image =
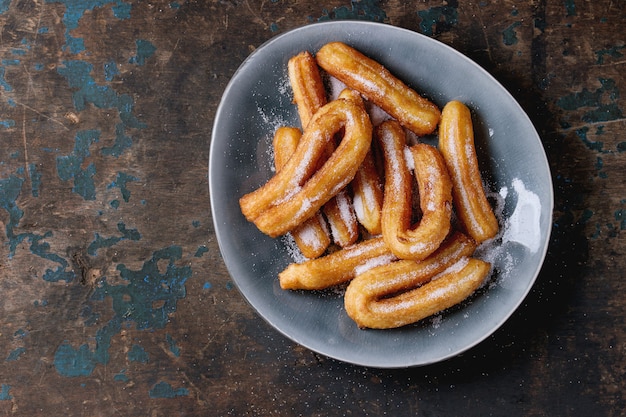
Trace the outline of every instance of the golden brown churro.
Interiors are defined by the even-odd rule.
[[[381,233],[381,221],[383,201],[383,194],[382,181],[376,167],[372,151],[370,150],[367,154],[351,184],[353,193],[353,206],[359,223],[372,235],[377,235]]]
[[[325,45],[317,52],[316,57],[319,66],[351,88],[361,93],[364,97],[384,110],[399,121],[404,126],[418,135],[431,134],[436,128],[440,118],[440,112],[436,105],[420,95],[389,72],[384,66],[351,47],[341,42],[332,42]]]
[[[307,127],[295,152],[282,169],[260,188],[243,196],[240,200],[240,206],[243,214],[263,232],[273,237],[285,234],[312,216],[329,200],[352,181],[371,144],[372,128],[368,115],[363,108],[347,100],[335,100],[322,107],[315,115]],[[326,162],[311,177],[307,176],[316,165],[327,144],[341,129],[345,132],[339,146]]]
[[[475,149],[473,128],[470,110],[462,103],[458,101],[450,101],[443,109],[441,124],[439,131],[439,147],[446,163],[453,183],[453,194],[456,213],[466,232],[479,243],[494,237],[497,233],[499,228],[498,222],[486,197],[481,178]]]
[[[414,170],[419,189],[420,206],[422,213],[419,221],[414,227],[412,223],[412,207],[411,203],[412,189],[412,178],[405,159],[406,140],[402,129],[397,122],[392,120],[381,123],[377,131],[379,141],[383,150],[386,181],[381,223],[383,238],[394,254],[402,259],[422,260],[435,251],[449,233],[452,207],[451,184],[443,159],[435,147],[425,144],[417,144],[410,148],[410,156],[414,161]]]
[[[288,63],[288,73],[294,96],[294,101],[297,107],[301,124],[305,129],[317,111],[327,103],[326,92],[316,60],[307,50],[292,57]],[[344,247],[353,244],[358,238],[358,225],[352,204],[351,197],[346,189],[340,191],[323,206],[322,210],[325,215],[332,234],[333,241],[339,246]],[[327,147],[327,158],[333,153],[336,147],[334,141],[329,141]]]
[[[319,109],[327,103],[327,96],[317,62],[310,52],[304,51],[291,58],[288,62],[288,74],[294,97],[295,102],[303,129],[306,127],[313,116]]]
[[[292,230],[291,234],[296,244],[304,256],[310,259],[315,258],[323,254],[327,249],[331,242],[327,225],[319,211],[316,215],[305,221]],[[294,152],[297,147],[302,134],[299,128],[283,126],[276,130],[273,141],[274,157],[276,172],[280,171]]]
[[[388,263],[397,259],[391,252],[384,242],[381,236],[360,242],[347,248],[342,249],[322,257],[297,264],[291,264],[279,274],[280,288],[295,290],[299,289],[312,290],[320,290],[344,283],[352,279],[359,273],[375,266]]]
[[[347,314],[362,328],[376,328],[381,329],[399,327],[419,321],[453,306],[468,298],[484,281],[490,270],[490,264],[475,258],[463,257],[437,276],[429,274],[423,262],[401,261],[372,269],[352,280],[344,297]],[[405,289],[406,280],[416,285],[423,284],[407,291],[397,293]]]

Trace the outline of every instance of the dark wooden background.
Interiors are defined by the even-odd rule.
[[[449,1],[178,0],[164,1],[82,0],[0,0],[0,415],[139,416],[382,416],[620,416],[626,413],[626,335],[625,318],[626,148],[626,4],[623,0]],[[556,202],[551,243],[544,268],[526,302],[502,328],[477,347],[456,358],[431,366],[397,370],[366,369],[334,361],[301,348],[277,333],[252,311],[234,286],[222,262],[212,226],[207,179],[208,150],[214,113],[228,80],[247,55],[265,41],[292,28],[330,19],[364,19],[399,26],[436,38],[470,57],[496,77],[527,110],[542,138],[553,172]]]

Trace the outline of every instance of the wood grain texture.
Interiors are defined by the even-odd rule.
[[[623,133],[626,129],[626,14],[623,1],[583,0],[518,2],[356,1],[151,1],[0,0],[0,354],[0,415],[143,416],[258,415],[269,416],[412,415],[484,415],[619,416],[626,412],[625,250],[626,210],[626,144]],[[530,296],[502,329],[469,352],[446,362],[422,368],[384,371],[351,366],[317,355],[283,338],[252,311],[233,285],[220,256],[211,220],[207,179],[208,150],[214,114],[227,81],[250,52],[269,39],[292,28],[327,19],[367,19],[403,27],[440,40],[473,59],[501,82],[527,111],[540,134],[551,165],[556,200],[552,238],[546,263]]]

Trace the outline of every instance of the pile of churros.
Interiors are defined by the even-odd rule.
[[[470,109],[458,100],[447,103],[442,110],[393,75],[383,65],[340,41],[325,44],[315,55],[306,50],[289,59],[288,74],[301,125],[278,127],[273,138],[275,174],[261,187],[241,197],[239,202],[243,215],[262,232],[273,237],[291,235],[306,260],[290,264],[278,277],[282,290],[318,290],[345,286],[344,300],[346,312],[360,328],[394,328],[414,323],[458,304],[475,292],[489,276],[492,265],[473,256],[477,246],[497,236],[499,224],[487,198],[478,166]],[[429,145],[419,138],[438,134],[438,146]]]

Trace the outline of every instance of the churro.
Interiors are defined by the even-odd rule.
[[[310,259],[319,257],[326,251],[331,242],[328,227],[325,220],[319,211],[316,215],[310,218],[299,225],[290,232],[303,256]],[[296,149],[302,133],[299,128],[282,126],[276,130],[273,141],[275,167],[277,172],[281,170]]]
[[[315,57],[320,67],[349,87],[361,93],[364,97],[384,110],[399,121],[404,126],[418,135],[430,134],[436,129],[441,113],[437,106],[401,81],[382,65],[353,48],[341,42],[332,42],[323,46],[317,53]]]
[[[377,130],[377,136],[384,154],[385,176],[385,189],[382,212],[381,229],[386,243],[398,258],[419,260],[425,258],[437,249],[449,232],[452,208],[451,184],[444,161],[437,149],[429,145],[421,143],[411,147],[409,155],[414,161],[414,171],[418,186],[421,212],[421,217],[416,225],[412,225],[412,178],[405,159],[406,140],[402,127],[395,121],[391,120],[382,123]]]
[[[305,128],[317,111],[327,103],[327,97],[324,84],[316,61],[309,51],[304,51],[290,58],[288,62],[288,74],[294,97],[294,102],[297,108],[302,127]],[[331,233],[333,241],[339,246],[344,247],[354,243],[358,238],[358,225],[352,205],[351,198],[346,189],[340,191],[323,206],[322,211],[326,217]],[[329,141],[327,145],[326,158],[332,154],[336,147],[334,141]]]
[[[311,217],[329,200],[352,181],[371,144],[372,126],[368,116],[363,108],[348,100],[335,100],[322,107],[315,115],[307,127],[294,153],[282,169],[260,188],[239,198],[240,206],[245,217],[256,225],[258,229],[270,236],[275,237],[285,234],[304,221]],[[327,144],[340,131],[344,132],[341,142],[335,151],[317,171],[312,174]]]
[[[317,111],[327,103],[327,96],[321,75],[316,61],[310,52],[304,51],[290,58],[288,62],[288,74],[294,97],[294,102],[296,105],[303,130]]]
[[[294,290],[320,290],[339,285],[351,280],[358,274],[373,267],[389,263],[397,259],[391,252],[381,237],[378,237],[363,241],[351,246],[331,253],[322,257],[299,263],[291,264],[279,274],[280,288]]]
[[[445,105],[439,130],[439,147],[445,161],[453,183],[453,195],[456,214],[466,232],[479,243],[494,237],[497,233],[499,228],[498,221],[487,199],[480,174],[474,141],[473,125],[469,108],[459,101],[451,101]]]
[[[355,278],[349,284],[344,297],[347,314],[362,328],[373,328],[382,329],[399,327],[417,322],[458,304],[469,297],[484,281],[490,270],[490,264],[481,260],[464,256],[439,274],[433,276],[425,262],[401,261],[374,268]],[[418,286],[405,292],[407,284]],[[445,263],[439,263],[439,267]]]

